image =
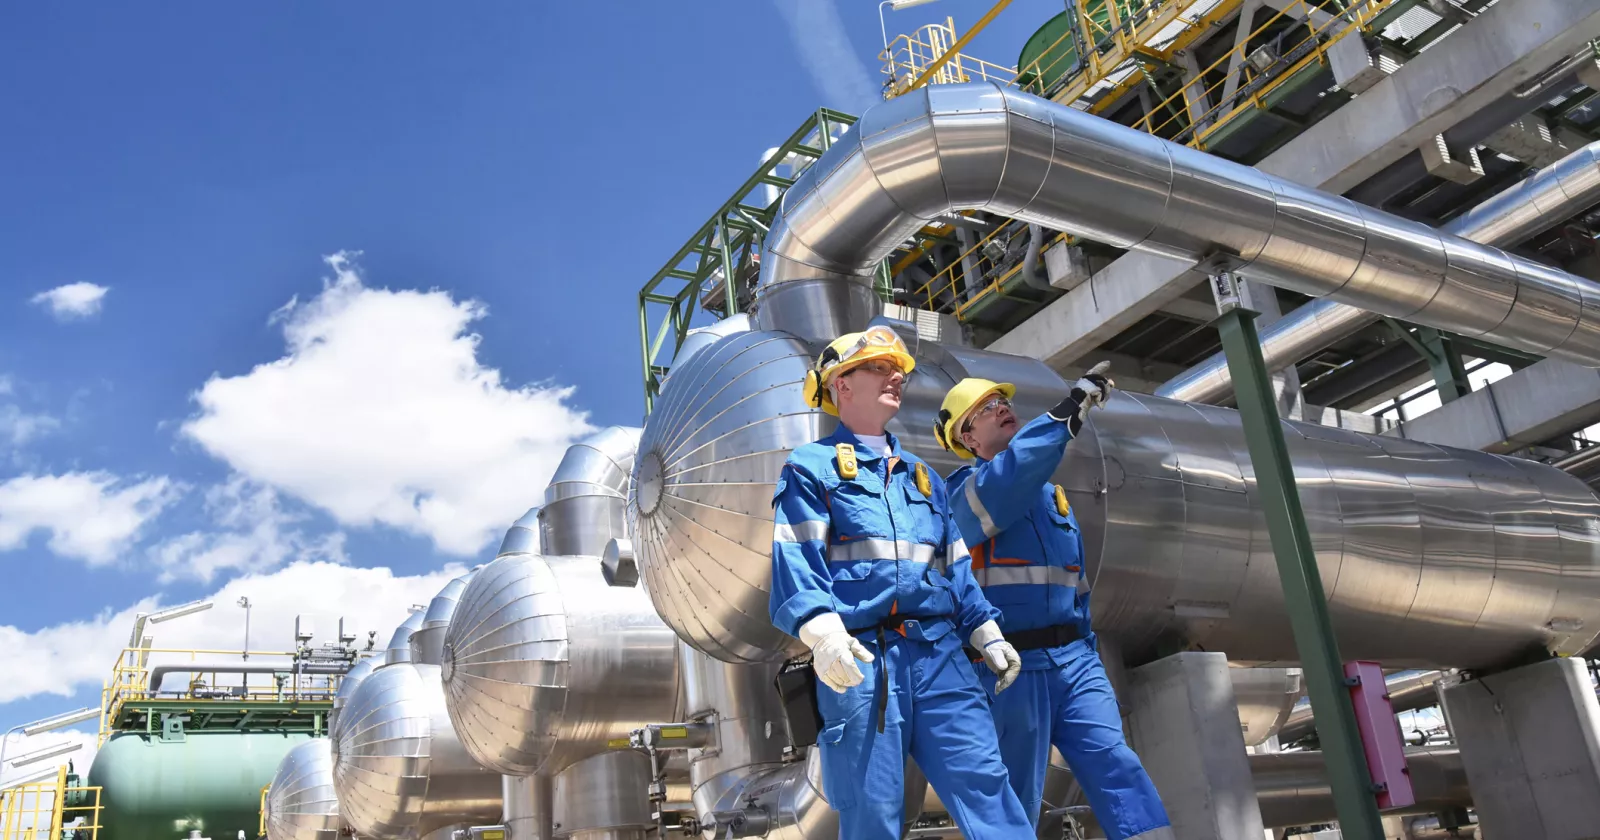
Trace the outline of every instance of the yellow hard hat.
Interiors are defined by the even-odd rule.
[[[934,425],[934,433],[937,441],[945,449],[967,460],[976,456],[960,442],[959,430],[967,415],[972,409],[980,405],[992,394],[999,394],[1009,400],[1015,396],[1016,388],[1013,384],[996,382],[979,378],[965,378],[954,386],[946,395]]]
[[[915,361],[901,338],[890,327],[878,325],[861,332],[845,334],[836,339],[825,348],[807,375],[804,386],[804,398],[809,406],[819,407],[828,414],[838,417],[838,411],[827,385],[839,376],[871,359],[884,358],[896,364],[903,374],[910,374],[915,366]]]

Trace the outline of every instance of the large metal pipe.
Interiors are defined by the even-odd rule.
[[[1324,757],[1320,752],[1282,752],[1250,755],[1249,759],[1264,826],[1271,828],[1332,822],[1337,820]],[[1416,804],[1384,813],[1392,815],[1421,814],[1471,806],[1472,798],[1459,750],[1454,747],[1412,747],[1406,749],[1408,774],[1416,795]]]
[[[472,570],[448,582],[430,602],[417,629],[413,631],[408,643],[411,651],[411,661],[420,664],[438,665],[442,664],[444,637],[449,623],[455,611],[461,594],[477,570]]]
[[[1480,204],[1443,226],[1443,232],[1486,245],[1510,247],[1600,201],[1600,143],[1591,143]],[[1260,330],[1263,357],[1271,370],[1283,369],[1322,350],[1379,319],[1376,313],[1325,298],[1307,303]],[[1192,402],[1216,403],[1232,394],[1232,379],[1224,355],[1219,352],[1171,379],[1155,391],[1156,395]]]
[[[553,793],[554,808],[553,833],[556,838],[572,838],[576,840],[643,840],[655,825],[651,805],[647,797],[651,776],[649,759],[641,753],[626,750],[601,753],[571,765],[554,778]]]
[[[626,538],[625,508],[629,477],[641,429],[612,426],[568,447],[545,491],[545,502],[541,516],[544,526],[544,552],[553,555],[576,555],[599,556],[612,538]]]
[[[1436,685],[1443,672],[1431,670],[1418,673],[1409,673],[1393,675],[1386,680],[1386,689],[1392,709],[1396,714],[1436,705],[1438,701]],[[1310,706],[1306,705],[1293,710],[1278,733],[1281,743],[1288,743],[1312,734],[1315,728],[1314,715]]]
[[[1476,668],[1501,666],[1540,649],[1570,654],[1586,649],[1600,632],[1600,502],[1577,478],[1536,462],[1308,424],[1287,423],[1285,430],[1341,650],[1350,658],[1376,659],[1393,667]],[[1236,662],[1293,664],[1297,657],[1242,425],[1234,410],[1118,392],[1072,444],[1053,479],[1065,487],[1082,529],[1097,633],[1121,645],[1128,662],[1138,664],[1173,646],[1225,651]],[[641,444],[634,508],[635,553],[657,611],[682,638],[713,657],[734,662],[772,661],[803,651],[768,619],[772,488],[789,449],[832,432],[834,419],[802,408],[802,384],[816,346],[783,333],[762,331],[733,335],[691,359],[658,400]],[[962,376],[1016,383],[1018,411],[1029,418],[1043,412],[1068,389],[1059,376],[1038,360],[924,343],[891,431],[943,473],[959,463],[938,448],[930,432],[943,395]]]
[[[930,219],[955,210],[981,209],[1109,244],[1232,270],[1264,282],[1528,351],[1600,367],[1600,284],[1335,196],[1301,186],[998,84],[933,85],[875,106],[789,189],[767,238],[758,291],[757,325],[814,339],[837,334],[841,323],[864,323],[871,308],[871,276],[877,264]]]
[[[606,750],[608,742],[647,724],[677,719],[677,639],[656,614],[647,595],[639,588],[607,586],[597,557],[548,557],[510,553],[483,567],[464,590],[444,641],[444,679],[450,718],[472,755],[485,766],[507,775],[553,774],[579,760]]]
[[[283,758],[271,782],[265,801],[265,819],[268,840],[337,840],[348,828],[339,813],[339,805],[333,784],[333,764],[329,739],[317,738],[295,745]]]

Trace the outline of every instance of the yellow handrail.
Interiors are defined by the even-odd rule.
[[[12,786],[0,791],[0,840],[62,840],[65,829],[81,832],[78,840],[96,840],[102,807],[100,801],[101,788],[84,786],[68,787],[67,765],[60,765],[54,779]],[[69,796],[79,799],[78,804],[66,804]]]

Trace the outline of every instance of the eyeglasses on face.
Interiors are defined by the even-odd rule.
[[[1001,395],[993,395],[982,403],[968,417],[964,423],[961,432],[965,433],[970,431],[973,423],[977,420],[992,414],[1002,407],[1009,409],[1013,406],[1009,399]]]

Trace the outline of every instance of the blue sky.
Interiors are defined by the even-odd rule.
[[[534,502],[565,445],[588,428],[641,421],[635,297],[639,287],[751,170],[758,156],[820,105],[858,113],[877,92],[878,6],[866,0],[709,0],[695,3],[302,3],[12,4],[0,12],[0,67],[8,125],[0,140],[0,554],[14,584],[0,589],[0,728],[94,701],[135,610],[214,595],[218,609],[167,626],[157,644],[238,647],[243,623],[236,595],[256,601],[254,646],[286,647],[293,612],[313,612],[328,631],[339,613],[385,637],[406,606],[439,588],[447,566],[486,560],[505,524]],[[1059,1],[1018,0],[970,51],[1005,65]],[[969,25],[989,7],[983,0],[949,0],[891,15],[891,33],[949,15]]]

